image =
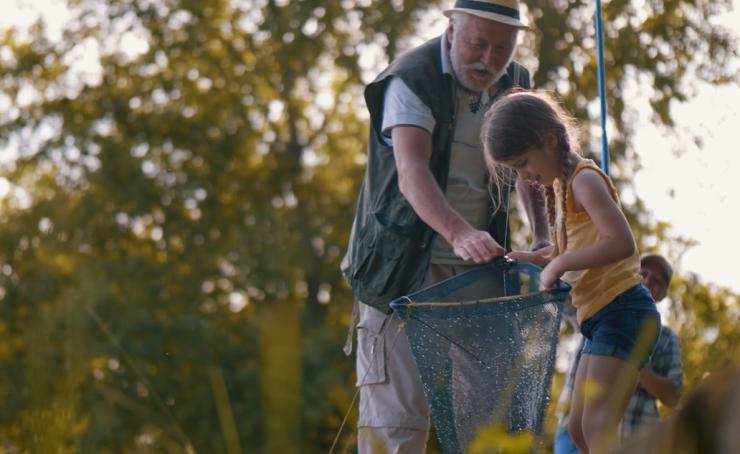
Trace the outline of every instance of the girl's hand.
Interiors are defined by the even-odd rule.
[[[552,252],[553,246],[549,246],[535,251],[513,251],[507,255],[508,258],[514,260],[524,263],[530,263],[544,268],[549,262],[547,257]]]
[[[539,259],[537,255],[531,252],[521,251],[513,251],[505,255],[510,259],[515,260],[519,262],[526,263],[531,263],[536,264],[536,260]]]
[[[540,280],[545,288],[553,288],[558,280],[563,276],[565,271],[559,267],[560,261],[559,259],[563,256],[558,256],[549,264],[544,268],[540,276]]]

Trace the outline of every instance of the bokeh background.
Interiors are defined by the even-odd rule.
[[[354,359],[342,354],[353,298],[339,271],[364,170],[367,121],[362,89],[395,55],[445,30],[440,11],[451,2],[424,0],[35,0],[2,0],[0,7],[0,447],[0,453],[219,453],[308,454],[329,452],[338,435],[335,452],[352,452],[356,419]],[[644,161],[654,167],[692,154],[719,163],[710,128],[738,129],[737,106],[726,108],[723,122],[694,129],[715,112],[685,109],[708,91],[738,89],[738,22],[726,20],[733,6],[730,0],[610,0],[603,5],[611,170],[641,250],[662,251],[680,267],[661,312],[680,335],[686,387],[692,390],[706,375],[739,361],[740,321],[737,286],[715,284],[710,270],[682,270],[681,257],[703,247],[680,225],[691,218],[711,236],[720,223],[698,213],[714,198],[684,185],[693,179],[673,174],[674,182],[640,177]],[[600,150],[593,2],[582,0],[526,0],[524,10],[533,30],[521,34],[516,58],[531,70],[536,87],[554,91],[591,133],[584,150],[598,161]],[[733,269],[739,251],[731,228],[716,232],[726,246],[704,252],[717,269]],[[516,215],[511,221],[516,245],[525,248],[530,232]],[[667,196],[676,209],[667,216],[640,195]],[[559,395],[564,364],[561,357],[550,401]],[[725,204],[716,209],[731,217],[738,205]],[[562,352],[568,351],[569,330],[562,330]],[[550,414],[546,445],[550,445],[555,421]],[[737,153],[736,139],[721,151]],[[725,167],[724,181],[738,178]],[[733,184],[719,185],[729,198]],[[428,452],[439,452],[432,438]]]

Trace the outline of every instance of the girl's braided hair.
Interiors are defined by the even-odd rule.
[[[557,236],[550,259],[560,255],[559,244],[564,252],[567,247],[567,233],[565,228],[567,195],[567,182],[575,169],[570,150],[580,154],[580,142],[581,132],[576,120],[570,115],[554,100],[546,94],[520,89],[514,89],[495,102],[485,116],[481,132],[481,139],[491,179],[491,185],[497,189],[499,208],[503,203],[503,187],[512,184],[515,175],[501,163],[517,159],[531,147],[542,148],[545,144],[545,136],[551,133],[557,140],[557,147],[563,158],[562,172],[559,178],[558,192],[560,196],[562,216],[557,226],[556,194],[552,185],[544,188],[548,221],[551,232],[556,230]]]

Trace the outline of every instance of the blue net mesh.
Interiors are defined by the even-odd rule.
[[[553,371],[563,305],[571,287],[561,281],[553,289],[544,289],[539,279],[541,267],[500,259],[492,264],[474,269],[405,297],[392,301],[391,306],[402,321],[421,375],[432,416],[443,449],[446,454],[465,453],[481,429],[502,425],[511,433],[528,432],[534,435],[536,452],[543,429]]]

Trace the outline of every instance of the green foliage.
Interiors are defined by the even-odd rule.
[[[214,1],[205,5],[195,2],[70,3],[75,18],[59,44],[46,40],[42,23],[33,28],[28,39],[12,29],[5,33],[2,45],[13,57],[3,61],[3,88],[13,107],[4,113],[0,138],[17,148],[20,157],[5,166],[4,176],[27,193],[4,199],[2,217],[4,312],[9,342],[2,366],[13,379],[3,385],[10,404],[3,408],[2,441],[31,449],[38,443],[68,443],[83,452],[142,448],[178,453],[190,446],[197,452],[228,452],[209,372],[221,367],[242,447],[251,453],[262,445],[269,424],[261,418],[262,396],[271,389],[294,389],[292,413],[301,415],[301,388],[315,390],[305,408],[319,406],[329,413],[342,413],[324,400],[333,391],[340,405],[351,390],[350,363],[341,356],[339,331],[351,296],[337,273],[341,244],[345,242],[363,162],[356,160],[366,134],[352,107],[359,94],[356,61],[332,55],[335,46],[322,42],[344,38],[333,28],[341,11],[324,12],[316,2],[258,9]],[[303,349],[301,323],[284,325],[299,329],[292,338],[281,331],[283,324],[275,322],[273,338],[293,341],[283,347],[297,354],[298,365],[267,362],[285,382],[263,382],[260,367],[274,353],[259,341],[258,322],[282,306],[306,321],[305,334],[314,334],[314,323],[330,327],[333,336],[318,336]],[[77,44],[100,43],[100,74],[81,81],[65,61]],[[328,353],[341,373],[303,375],[300,358],[313,349]],[[282,436],[298,448],[304,436],[339,427],[334,419],[312,417]],[[320,19],[319,30],[311,39],[269,39],[287,34],[295,17]],[[59,405],[78,426],[44,422],[51,405]],[[133,36],[146,38],[145,50],[137,56],[116,44]],[[34,102],[22,103],[23,89],[34,91]],[[45,380],[58,375],[54,390]],[[254,30],[257,20],[272,27]]]
[[[706,2],[693,0],[684,2],[613,0],[602,5],[606,97],[609,115],[617,130],[611,138],[610,152],[614,161],[621,160],[630,146],[630,137],[636,126],[631,120],[634,116],[626,102],[628,87],[641,77],[652,90],[649,97],[655,120],[670,127],[673,123],[669,107],[672,101],[683,102],[691,96],[691,82],[695,77],[713,83],[725,83],[737,80],[737,74],[730,73],[725,60],[738,56],[736,39],[729,30],[712,25],[713,19],[725,9],[731,8],[731,1]],[[563,101],[579,118],[589,119],[588,104],[598,98],[596,40],[594,20],[595,3],[586,1],[560,1],[538,0],[526,3],[535,19],[539,67],[534,77],[535,85],[557,91],[563,96]]]
[[[733,294],[729,289],[705,284],[694,275],[674,279],[669,295],[673,304],[673,312],[676,316],[673,325],[681,327],[678,331],[681,342],[685,384],[688,390],[695,388],[706,375],[738,364],[738,345],[740,345],[740,307],[737,294]]]
[[[0,144],[17,158],[2,162],[1,174],[13,187],[0,204],[0,397],[0,447],[28,452],[160,452],[165,453],[328,452],[354,394],[353,360],[341,354],[352,298],[338,271],[363,173],[367,129],[362,81],[379,68],[360,67],[359,57],[376,45],[390,60],[407,45],[417,19],[440,2],[346,1],[330,5],[314,1],[138,0],[108,1],[68,0],[72,18],[57,41],[42,20],[27,30],[11,28],[0,34]],[[620,95],[624,85],[638,73],[651,76],[657,89],[653,103],[658,120],[670,125],[670,99],[686,99],[688,67],[713,84],[727,81],[722,62],[736,50],[726,31],[706,25],[724,3],[652,3],[638,15],[631,3],[618,0],[605,5],[610,111],[619,134],[613,160],[624,168],[634,163],[627,150],[632,123]],[[550,1],[528,2],[537,32],[527,34],[520,52],[539,87],[559,88],[567,107],[587,121],[587,103],[597,97],[589,4]],[[687,324],[682,333],[690,382],[723,363],[738,340],[736,297],[689,279],[672,287]],[[652,223],[639,199],[630,209],[630,220],[646,246],[656,237],[685,248],[688,242],[667,237],[668,225]],[[694,336],[716,328],[720,334],[713,340]],[[340,442],[351,439],[352,413]],[[83,56],[98,63],[81,68],[75,61]]]

